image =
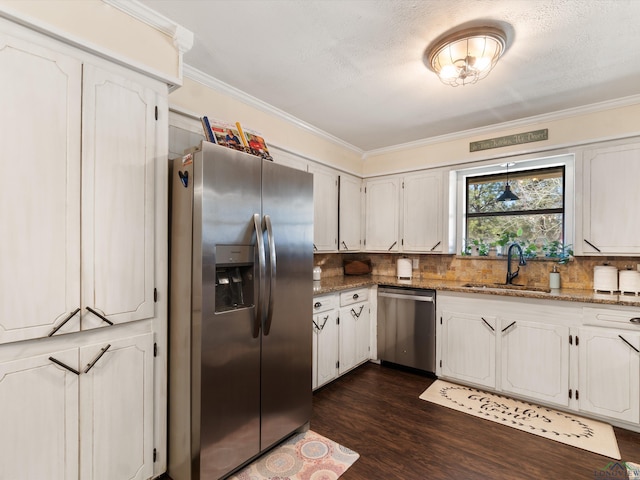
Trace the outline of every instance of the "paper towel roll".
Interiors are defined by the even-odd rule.
[[[411,259],[397,259],[397,277],[400,279],[412,279],[412,263]]]

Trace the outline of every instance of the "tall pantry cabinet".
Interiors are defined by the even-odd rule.
[[[4,172],[0,194],[0,396],[0,480],[29,478],[66,479],[147,479],[162,472],[165,459],[156,458],[164,449],[162,412],[165,408],[157,393],[166,370],[165,361],[154,357],[159,342],[166,357],[165,336],[160,327],[166,324],[166,215],[167,85],[1,19],[0,23],[0,163]]]

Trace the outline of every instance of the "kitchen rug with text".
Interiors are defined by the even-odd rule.
[[[619,460],[621,457],[613,428],[609,424],[513,399],[500,395],[446,382],[441,380],[437,380],[420,395],[420,399],[450,408],[458,411],[524,431],[549,439]]]
[[[228,480],[257,480],[278,479],[299,480],[312,479],[333,480],[337,479],[359,458],[359,454],[310,430],[303,433],[296,434],[262,456],[230,478]]]

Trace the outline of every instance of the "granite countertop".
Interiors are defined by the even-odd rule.
[[[501,288],[468,288],[468,282],[458,282],[430,279],[399,280],[394,276],[364,275],[326,277],[319,281],[314,281],[314,296],[357,288],[366,287],[374,285],[387,285],[429,289],[444,291],[517,297],[578,302],[640,307],[640,296],[597,293],[592,290],[556,289],[549,291],[513,290]]]

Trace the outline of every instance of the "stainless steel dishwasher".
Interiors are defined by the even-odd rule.
[[[435,353],[435,291],[411,288],[386,286],[380,286],[378,290],[378,308],[377,319],[378,355],[380,360],[418,369],[428,372],[435,373],[436,360]]]

